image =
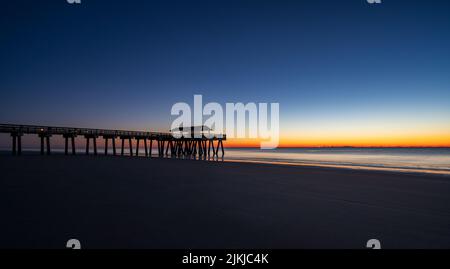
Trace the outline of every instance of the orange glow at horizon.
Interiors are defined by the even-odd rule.
[[[279,147],[344,147],[348,146],[353,147],[450,147],[450,134],[427,134],[417,135],[410,135],[412,136],[402,135],[378,136],[338,136],[321,137],[307,136],[303,136],[299,135],[298,137],[286,136],[280,138]],[[228,139],[223,143],[227,147],[260,147],[260,140],[256,139]]]

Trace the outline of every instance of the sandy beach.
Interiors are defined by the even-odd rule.
[[[75,238],[80,240],[83,248],[318,248],[365,248],[367,240],[374,238],[380,240],[383,248],[450,248],[450,176],[441,176],[342,169],[286,166],[265,164],[237,163],[134,157],[55,156],[0,156],[1,179],[0,184],[0,248],[64,248],[68,239]]]

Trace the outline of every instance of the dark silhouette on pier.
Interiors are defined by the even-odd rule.
[[[105,142],[105,150],[104,154],[108,155],[109,140],[112,142],[113,155],[117,155],[116,146],[116,140],[118,137],[121,141],[121,155],[125,155],[125,144],[128,143],[129,153],[133,157],[133,148],[132,141],[136,140],[136,150],[135,155],[139,156],[139,148],[142,140],[144,144],[145,156],[151,156],[151,150],[153,145],[153,141],[157,141],[158,156],[211,156],[211,148],[212,150],[212,156],[218,156],[220,149],[223,157],[225,153],[223,144],[223,140],[226,140],[226,136],[222,134],[212,134],[211,129],[206,126],[184,127],[174,129],[167,133],[157,132],[132,131],[66,127],[57,127],[26,125],[0,124],[0,133],[10,133],[12,140],[12,155],[22,155],[22,136],[26,134],[36,134],[40,139],[40,151],[41,155],[51,155],[51,137],[55,135],[61,135],[65,141],[65,154],[69,155],[69,141],[70,139],[71,151],[72,156],[76,154],[76,147],[75,138],[81,136],[85,138],[86,154],[90,155],[90,144],[92,139],[93,151],[93,155],[98,155],[97,146],[97,138],[102,137]]]

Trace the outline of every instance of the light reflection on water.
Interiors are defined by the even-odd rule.
[[[262,150],[256,149],[227,149],[225,161],[237,161],[267,163],[295,165],[306,165],[332,167],[341,167],[357,169],[384,170],[392,170],[406,172],[418,172],[427,173],[446,174],[450,175],[450,148],[342,148],[329,148],[309,149],[293,148],[291,149]]]
[[[450,175],[450,148],[343,148],[296,148],[267,150],[235,148],[226,148],[224,159],[219,153],[219,157],[211,157],[193,158],[181,157],[184,159],[192,159],[210,161],[243,162],[277,164],[303,166],[313,166],[357,169],[374,170],[393,171],[417,173],[429,173],[445,175]],[[23,150],[32,154],[39,154],[39,149],[33,148],[27,148]],[[51,153],[58,154],[63,154],[64,150],[60,148],[54,148]],[[86,150],[78,148],[77,154],[84,155]],[[98,148],[98,155],[104,155],[104,149]],[[158,153],[155,147],[152,151],[152,156],[156,157]],[[140,149],[139,156],[145,156],[144,150]],[[129,149],[125,148],[124,155],[129,156]],[[9,154],[6,148],[0,154]],[[109,150],[110,156],[113,150]],[[116,152],[120,155],[120,149]],[[135,156],[135,149],[132,154]]]

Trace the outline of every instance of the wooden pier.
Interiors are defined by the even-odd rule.
[[[97,144],[99,136],[104,139],[104,155],[108,155],[109,143],[111,140],[112,151],[112,155],[118,155],[116,147],[116,140],[120,138],[121,144],[120,155],[125,155],[125,147],[127,143],[130,156],[139,156],[141,143],[144,147],[145,156],[150,156],[154,140],[156,143],[159,156],[197,156],[201,157],[214,156],[218,156],[220,151],[223,157],[225,153],[223,143],[227,136],[220,134],[211,134],[211,130],[207,126],[180,128],[166,133],[158,132],[133,131],[66,127],[57,127],[26,125],[0,124],[0,133],[7,133],[11,135],[12,141],[12,155],[22,155],[22,137],[29,134],[36,135],[40,138],[40,151],[41,155],[51,155],[51,138],[56,135],[61,135],[64,139],[64,153],[67,155],[71,154],[76,155],[76,137],[84,137],[86,149],[85,154],[91,154],[91,141],[94,155],[98,155]],[[136,152],[133,151],[133,141],[136,141]],[[70,142],[70,152],[69,149],[69,140]]]

